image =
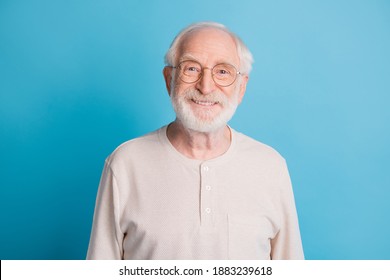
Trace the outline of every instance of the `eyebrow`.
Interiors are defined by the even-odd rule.
[[[198,59],[196,58],[191,54],[187,53],[187,54],[182,55],[179,60],[178,63],[179,64],[184,61],[188,60],[192,60],[197,62],[200,63]],[[234,66],[235,68],[234,64],[228,61],[224,61],[220,60],[215,63],[215,65],[220,64],[229,64]]]

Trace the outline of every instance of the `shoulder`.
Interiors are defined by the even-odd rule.
[[[284,164],[285,160],[283,156],[274,148],[251,137],[239,132],[233,130],[234,135],[236,140],[236,148],[239,154],[244,155],[251,158],[256,158],[263,161],[272,161],[276,163],[280,163]]]
[[[152,153],[156,150],[158,150],[161,142],[160,143],[159,135],[160,131],[165,128],[161,128],[147,134],[127,141],[119,145],[107,158],[107,162],[111,164],[117,162],[121,162],[139,158],[141,157],[145,157],[147,154]]]

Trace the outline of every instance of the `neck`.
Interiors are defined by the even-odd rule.
[[[185,156],[192,159],[207,160],[218,157],[223,154],[229,149],[231,141],[231,134],[230,130],[227,126],[212,132],[199,132],[185,128],[180,121],[177,120],[170,124],[167,129],[167,136],[172,145],[181,153]]]

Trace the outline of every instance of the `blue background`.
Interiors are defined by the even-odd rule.
[[[196,1],[50,0],[20,1],[0,0],[0,259],[84,259],[88,245],[97,188],[105,157],[120,143],[158,128],[173,120],[174,116],[164,84],[162,73],[164,55],[171,41],[180,29],[195,21],[208,20],[221,22],[240,35],[254,54],[255,62],[245,98],[231,124],[236,129],[274,147],[287,159],[294,187],[305,253],[308,259],[390,259],[390,147],[389,114],[390,88],[390,2],[383,0],[350,1],[342,0],[320,1],[218,1],[202,0]]]

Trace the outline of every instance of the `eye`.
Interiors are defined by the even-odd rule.
[[[199,68],[198,68],[194,66],[190,66],[186,68],[186,71],[191,72],[200,72]]]
[[[230,74],[228,73],[230,72],[225,69],[218,69],[218,70],[217,74],[224,75]]]
[[[194,61],[185,61],[181,63],[181,67],[180,67],[182,71],[182,74],[187,75],[199,75],[201,72],[202,71],[201,66],[200,64]]]
[[[224,78],[228,77],[232,75],[232,72],[230,68],[225,65],[220,65],[214,68],[214,74],[216,77],[221,79]]]

